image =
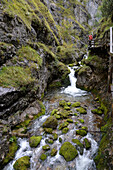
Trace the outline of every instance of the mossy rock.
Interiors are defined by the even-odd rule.
[[[83,144],[77,139],[72,139],[72,142],[77,144],[78,146],[83,147]]]
[[[70,113],[70,111],[65,111],[65,110],[59,113],[59,114],[63,120],[64,119],[65,119],[69,117]]]
[[[58,123],[57,119],[53,116],[50,116],[50,118],[49,116],[43,124],[43,127],[48,128],[56,129],[58,124]]]
[[[69,131],[69,128],[65,127],[67,128],[63,128],[62,133],[65,134]]]
[[[76,113],[74,113],[74,116],[78,116],[78,114]]]
[[[56,155],[57,153],[57,151],[54,147],[51,151],[51,155],[52,157]]]
[[[61,124],[60,125],[58,129],[61,130],[69,125],[69,123],[67,122],[65,122]]]
[[[83,142],[84,142],[84,145],[86,149],[87,150],[91,148],[91,143],[86,137]]]
[[[52,110],[51,115],[52,117],[55,113],[56,115],[58,111],[57,109],[53,109],[55,110]]]
[[[47,139],[47,141],[49,144],[53,144],[55,142],[51,139]]]
[[[70,107],[68,106],[64,106],[65,111],[66,110],[70,110]]]
[[[90,111],[94,114],[102,115],[103,113],[104,112],[100,109],[95,109]]]
[[[79,124],[77,123],[79,122],[75,122],[75,125]]]
[[[84,130],[76,130],[76,134],[82,136],[86,136],[87,134],[88,133]]]
[[[29,168],[30,168],[30,157],[29,156],[26,156],[19,158],[14,164],[13,166],[15,170],[25,170]]]
[[[58,139],[58,135],[55,133],[53,133],[53,140],[57,140]]]
[[[59,154],[63,156],[67,162],[70,161],[74,160],[75,158],[78,154],[78,153],[75,147],[69,142],[66,142],[61,146]]]
[[[47,156],[46,154],[42,154],[40,157],[40,158],[42,161],[46,160]]]
[[[30,137],[29,141],[30,147],[37,147],[39,145],[42,138],[42,136],[34,136]]]
[[[11,159],[12,161],[18,148],[17,142],[17,138],[14,136],[13,135],[10,139],[11,144],[9,146],[9,151],[6,156],[3,162],[4,165],[7,164]]]
[[[73,123],[73,120],[71,119],[67,119],[67,122],[72,123]]]
[[[82,123],[84,123],[84,120],[82,119],[77,119]]]
[[[71,107],[80,107],[81,103],[80,105],[80,102],[76,102],[72,104]]]
[[[87,114],[87,111],[82,107],[75,109],[81,114]]]
[[[50,146],[49,145],[46,145],[42,146],[42,149],[46,151],[49,150],[50,150]]]
[[[57,118],[55,119],[61,119],[61,116],[57,114],[53,115]]]
[[[85,130],[87,131],[88,129],[88,127],[84,126],[80,129]]]
[[[71,102],[67,102],[67,106],[71,106]]]
[[[59,100],[59,105],[62,107],[66,106],[67,104],[65,100],[61,100],[60,102]]]
[[[62,139],[63,138],[59,137],[59,142],[62,143]]]
[[[45,133],[52,134],[53,129],[51,128],[44,128]]]

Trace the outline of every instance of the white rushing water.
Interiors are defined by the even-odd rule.
[[[18,150],[16,153],[14,160],[9,163],[4,169],[5,170],[14,170],[13,167],[15,161],[24,156],[29,156],[30,158],[30,169],[33,170],[38,170],[36,169],[43,170],[43,169],[46,170],[48,166],[49,167],[53,166],[52,170],[60,169],[64,170],[69,170],[72,164],[73,166],[73,170],[96,170],[95,165],[93,160],[93,156],[96,152],[98,148],[97,143],[93,138],[93,136],[89,133],[84,137],[80,139],[80,142],[83,143],[84,138],[87,138],[91,143],[91,148],[90,150],[86,150],[84,147],[83,155],[80,155],[79,151],[78,150],[78,155],[76,159],[70,162],[66,162],[62,156],[60,155],[59,154],[59,150],[62,144],[59,142],[59,138],[62,138],[62,143],[66,141],[68,141],[72,143],[72,139],[77,137],[76,134],[76,127],[74,124],[70,124],[69,127],[71,127],[67,134],[62,134],[62,132],[58,132],[56,133],[60,136],[59,137],[51,146],[51,148],[56,148],[58,152],[57,152],[56,156],[52,157],[51,158],[50,153],[47,157],[46,161],[40,163],[40,160],[38,163],[38,161],[40,157],[43,152],[42,146],[46,145],[46,139],[47,141],[49,135],[45,135],[45,137],[43,132],[40,133],[41,136],[42,134],[42,139],[40,143],[36,148],[32,148],[29,146],[29,142],[28,139],[23,139],[19,138],[18,140],[18,144],[20,148]],[[76,88],[76,79],[74,76],[74,70],[73,68],[69,68],[71,72],[69,75],[71,85],[66,88],[62,91],[60,92],[63,93],[68,94],[76,97],[78,96],[82,96],[87,95],[87,92]],[[40,129],[40,128],[49,115],[50,114],[45,113],[47,114],[42,116],[41,117],[34,121],[33,125],[31,127],[30,131],[34,134],[38,131],[39,133]],[[49,109],[49,107],[46,108]]]
[[[66,88],[60,92],[63,93],[69,94],[73,96],[80,96],[88,94],[87,93],[87,92],[76,87],[76,83],[77,79],[74,75],[75,73],[74,69],[70,67],[67,67],[71,70],[70,71],[69,77],[71,85]]]

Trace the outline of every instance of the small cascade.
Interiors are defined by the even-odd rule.
[[[71,85],[66,88],[62,91],[60,92],[64,93],[69,94],[73,96],[76,96],[87,95],[87,92],[76,87],[76,83],[77,79],[74,75],[75,71],[74,72],[74,68],[68,67],[70,70],[69,78],[70,80]]]

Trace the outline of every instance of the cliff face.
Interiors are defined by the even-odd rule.
[[[47,0],[21,0],[17,1],[13,0],[11,1],[3,0],[0,3],[0,113],[1,135],[1,145],[0,152],[4,153],[0,157],[1,162],[4,158],[5,154],[8,150],[7,146],[9,137],[9,132],[12,128],[20,123],[25,120],[25,116],[24,111],[30,103],[37,99],[41,100],[48,85],[52,82],[57,86],[62,86],[62,84],[68,84],[68,78],[69,70],[65,64],[72,63],[80,60],[82,55],[85,53],[87,46],[87,38],[88,32],[90,28],[89,23],[94,16],[94,13],[91,17],[89,14],[90,10],[89,9],[91,2],[73,0],[64,1],[60,0],[56,1],[56,0],[51,1]],[[3,130],[5,123],[7,127],[7,131],[4,133],[8,135],[4,138],[4,134]],[[97,7],[99,4],[97,2],[93,1],[93,7]],[[37,104],[39,108],[40,108],[39,101]],[[40,109],[36,112],[40,112]]]

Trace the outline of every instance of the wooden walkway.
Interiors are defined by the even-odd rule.
[[[88,46],[88,50],[95,50],[96,48],[100,48],[109,49],[107,50],[110,51],[110,30],[108,30],[104,33],[103,37],[98,39],[98,38],[95,39],[91,41],[91,44],[89,48]],[[111,93],[112,99],[111,104],[112,102],[111,111],[111,115],[113,118],[113,54],[110,53],[111,52],[107,52],[109,53],[109,60],[108,73],[108,93]]]

